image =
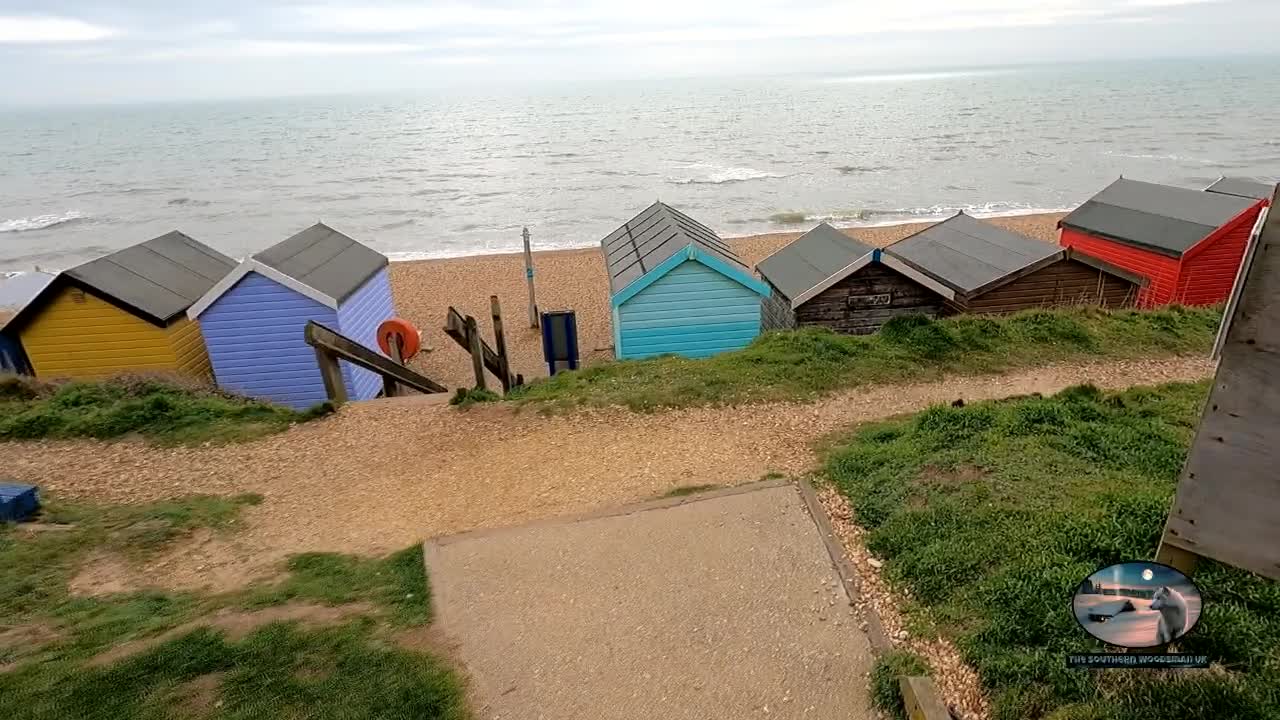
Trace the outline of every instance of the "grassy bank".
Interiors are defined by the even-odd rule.
[[[431,606],[420,546],[378,560],[323,553],[294,556],[280,579],[224,595],[137,590],[94,596],[73,593],[68,585],[80,567],[105,553],[141,564],[201,527],[218,533],[235,532],[241,507],[259,501],[254,495],[230,499],[198,497],[145,506],[53,508],[47,519],[69,525],[37,532],[0,524],[0,690],[5,717],[20,720],[151,718],[211,718],[219,720],[289,717],[358,719],[392,717],[457,720],[467,717],[460,680],[443,662],[397,639],[430,622]],[[330,614],[306,615],[313,608],[336,607]]]
[[[19,440],[85,437],[108,439],[137,435],[162,444],[220,443],[252,439],[280,431],[294,424],[324,415],[331,409],[325,404],[302,414],[290,409],[221,392],[174,378],[144,377],[121,377],[108,380],[48,383],[15,376],[0,376],[0,440]]]
[[[997,719],[1052,717],[1059,720],[1136,720],[1140,718],[1280,718],[1280,584],[1213,563],[1204,563],[1195,576],[1206,600],[1201,624],[1177,645],[1180,651],[1208,654],[1217,664],[1212,671],[1080,671],[1065,669],[1066,653],[1103,649],[1078,627],[1069,606],[1072,589],[1093,570],[1116,561],[1152,558],[1208,385],[1177,384],[1107,395],[1087,386],[1069,389],[1051,398],[1024,398],[962,407],[936,407],[913,417],[864,427],[830,456],[826,473],[850,499],[871,550],[885,559],[887,576],[915,598],[908,617],[920,634],[939,633],[953,640],[991,693]]]
[[[930,380],[946,374],[981,374],[1066,360],[1145,357],[1209,351],[1217,328],[1221,310],[1171,307],[1157,311],[1105,311],[1088,308],[1030,311],[1004,317],[957,317],[934,321],[918,316],[895,318],[874,336],[844,336],[821,330],[764,334],[745,349],[702,360],[667,357],[602,364],[535,382],[517,390],[513,397],[525,402],[542,402],[557,405],[623,405],[639,411],[674,407],[804,399],[863,384]]]

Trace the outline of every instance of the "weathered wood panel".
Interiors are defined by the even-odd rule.
[[[770,296],[761,299],[761,316],[762,330],[783,330],[796,328],[796,317],[791,308],[791,301],[776,287],[766,280],[771,292]]]
[[[907,314],[920,314],[935,318],[941,310],[943,298],[935,292],[907,277],[878,263],[872,263],[850,275],[795,310],[796,326],[820,326],[848,334],[872,334],[890,319]]]
[[[1132,306],[1138,297],[1139,285],[1075,260],[1061,260],[966,301],[947,302],[947,313],[1009,313],[1032,308],[1078,305],[1093,305],[1112,308]]]
[[[1165,530],[1164,543],[1280,580],[1280,447],[1280,386],[1274,381],[1280,374],[1280,295],[1280,213],[1273,213],[1267,222],[1226,331],[1219,368],[1178,487],[1174,505]]]

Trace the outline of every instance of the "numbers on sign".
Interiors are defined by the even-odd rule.
[[[884,294],[862,295],[851,295],[847,297],[847,306],[850,308],[856,308],[879,307],[890,305],[892,301],[892,293],[882,293]]]

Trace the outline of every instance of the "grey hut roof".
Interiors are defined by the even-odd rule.
[[[856,260],[874,252],[874,248],[858,242],[826,223],[821,223],[790,244],[758,263],[756,268],[760,275],[790,299],[794,299],[841,271]]]
[[[1276,184],[1265,182],[1251,178],[1241,178],[1221,177],[1204,190],[1209,192],[1259,200],[1270,200],[1276,189]]]
[[[54,275],[39,271],[17,273],[7,277],[0,277],[0,311],[8,310],[15,311],[19,310],[33,299],[54,279]]]
[[[255,255],[253,259],[340,302],[360,287],[371,277],[388,264],[388,258],[348,236],[321,223],[318,223]]]
[[[884,253],[900,259],[959,293],[973,294],[996,282],[1036,264],[1061,256],[1062,248],[1035,240],[960,213],[889,246]]]
[[[1256,203],[1255,199],[1144,182],[1120,178],[1061,220],[1060,225],[1168,255],[1178,257],[1200,241]]]
[[[90,289],[150,320],[163,324],[182,313],[234,267],[236,261],[178,231],[174,231],[161,236],[80,265],[63,273],[75,284]]]
[[[662,202],[656,202],[604,238],[601,243],[609,275],[611,295],[617,293],[690,245],[748,273],[748,268],[711,229]]]

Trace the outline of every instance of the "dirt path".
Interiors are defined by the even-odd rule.
[[[480,407],[464,413],[438,405],[370,403],[349,406],[332,418],[252,443],[222,448],[154,449],[135,443],[102,444],[90,442],[0,443],[0,468],[59,497],[130,503],[195,493],[261,493],[266,502],[248,511],[248,526],[224,552],[204,544],[198,576],[227,564],[251,576],[291,553],[313,550],[372,554],[402,548],[422,538],[617,505],[658,496],[679,485],[746,483],[773,471],[792,475],[814,466],[813,441],[851,423],[886,417],[957,399],[974,400],[1037,392],[1048,393],[1085,381],[1107,388],[1204,378],[1213,368],[1201,358],[1057,365],[1003,375],[854,390],[813,404],[684,410],[644,416],[619,409],[593,410],[552,417],[500,407]],[[158,578],[175,572],[184,587],[195,569],[182,551],[146,570]]]

